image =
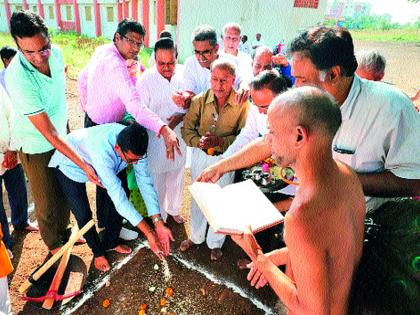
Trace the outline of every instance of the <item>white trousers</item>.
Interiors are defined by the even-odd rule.
[[[159,204],[161,211],[162,218],[166,223],[168,214],[174,216],[179,215],[179,210],[182,204],[183,190],[184,171],[185,171],[184,167],[181,167],[172,171],[160,173],[150,172],[154,182],[154,186],[157,192]]]
[[[225,235],[221,234],[216,234],[210,226],[206,235],[208,223],[195,201],[193,199],[191,208],[191,212],[189,221],[191,236],[190,238],[193,243],[200,244],[205,240],[210,249],[221,248],[225,239]],[[196,179],[204,169],[220,160],[221,156],[210,156],[205,153],[199,148],[192,148],[191,170],[192,182]],[[222,187],[232,183],[234,179],[234,172],[228,173],[221,177],[217,183]]]
[[[11,305],[8,287],[8,282],[7,277],[4,277],[0,278],[0,315],[4,315],[3,314],[7,315],[12,314],[11,311]]]

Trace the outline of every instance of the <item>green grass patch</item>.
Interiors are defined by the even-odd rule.
[[[60,48],[64,55],[65,62],[68,67],[68,76],[71,78],[77,78],[77,75],[90,59],[95,49],[99,46],[111,41],[102,37],[96,38],[92,38],[72,32],[55,32],[51,34],[51,39],[52,43]],[[0,33],[0,47],[7,45],[17,47],[9,33]],[[143,48],[140,53],[139,58],[143,65],[147,68],[148,62],[152,49],[148,48]]]
[[[372,29],[356,30],[350,30],[352,35],[353,39],[357,40],[374,41],[387,41],[410,42],[420,42],[420,28],[408,28],[385,30],[376,30]]]

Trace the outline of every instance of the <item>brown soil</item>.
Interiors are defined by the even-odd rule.
[[[70,313],[75,306],[82,305],[72,312],[75,314],[137,314],[142,302],[148,305],[148,314],[238,314],[262,314],[266,313],[255,305],[255,298],[269,311],[280,314],[284,311],[271,289],[265,288],[258,291],[250,287],[246,280],[246,271],[239,271],[235,265],[237,259],[245,256],[228,238],[225,244],[223,258],[217,262],[210,262],[208,249],[204,246],[196,246],[186,253],[180,253],[177,249],[181,241],[186,238],[186,228],[171,222],[170,226],[173,230],[176,241],[172,247],[173,255],[167,259],[167,269],[164,263],[159,262],[147,248],[143,248],[128,262],[110,273],[108,282],[105,275],[100,275],[91,268],[92,255],[86,245],[74,247],[73,254],[80,259],[74,265],[83,265],[84,273],[88,274],[85,287],[85,293],[72,301],[62,310],[55,309],[49,314]],[[355,42],[356,50],[376,48],[384,54],[387,60],[385,81],[395,84],[411,97],[420,87],[420,59],[420,44],[369,42]],[[14,312],[18,314],[47,314],[32,303],[26,303],[21,300],[17,290],[21,284],[28,276],[47,256],[47,250],[38,233],[25,233],[17,232],[12,234],[14,241],[13,251],[14,255],[13,264],[16,270],[9,278],[11,298]],[[75,80],[69,78],[67,95],[71,130],[81,128],[83,124],[83,117],[79,104]],[[168,301],[166,308],[160,307],[159,303],[167,286],[173,288],[174,294]],[[188,215],[191,198],[186,190],[182,210],[183,215]],[[125,257],[113,254],[109,256],[115,267]],[[88,192],[92,207],[94,210],[94,187],[88,184]],[[138,240],[128,244],[134,248],[143,246],[142,240]],[[93,288],[101,281],[108,283],[97,291]],[[106,309],[101,305],[104,299],[110,299],[110,306]],[[83,299],[90,292],[95,292],[92,297],[83,303]],[[190,181],[189,172],[186,170],[186,184]],[[148,291],[152,287],[156,287],[154,292]],[[157,263],[159,270],[153,269]],[[2,197],[7,200],[5,192]]]

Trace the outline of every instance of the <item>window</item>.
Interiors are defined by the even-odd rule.
[[[49,5],[48,8],[48,13],[49,19],[54,19],[54,7],[53,5]]]
[[[113,22],[114,20],[114,8],[112,7],[106,7],[107,17],[107,21],[109,22]]]
[[[73,13],[72,6],[70,5],[66,5],[65,7],[66,17],[66,21],[72,21],[73,19]]]
[[[165,5],[166,13],[165,20],[165,24],[176,25],[177,23],[177,0],[165,0]]]
[[[318,4],[319,0],[295,0],[294,3],[294,7],[301,8],[312,8],[316,9],[318,8]]]
[[[92,21],[92,7],[90,6],[85,6],[85,17],[86,21]]]
[[[37,13],[38,9],[36,5],[32,6],[32,12]]]

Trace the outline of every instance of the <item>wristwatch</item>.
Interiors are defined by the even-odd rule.
[[[159,215],[157,216],[152,219],[152,221],[155,225],[156,223],[163,220],[161,216]]]

